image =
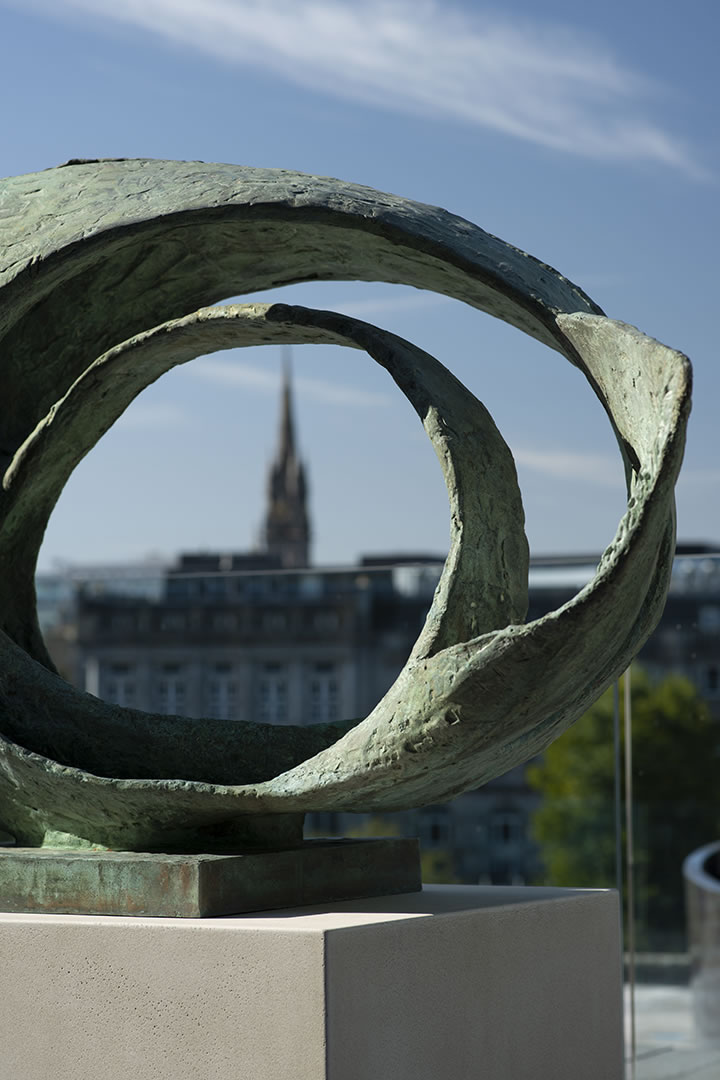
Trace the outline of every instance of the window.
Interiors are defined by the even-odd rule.
[[[288,687],[286,671],[282,665],[276,664],[266,664],[263,669],[257,682],[257,702],[258,718],[261,722],[282,724],[289,723],[288,710]]]
[[[323,580],[320,575],[306,574],[299,579],[299,591],[302,596],[309,597],[314,597],[321,596],[323,591]]]
[[[451,818],[449,809],[445,806],[435,806],[426,808],[420,818],[420,824],[422,843],[430,847],[452,848],[454,838]]]
[[[493,885],[520,885],[525,884],[525,880],[522,866],[515,863],[512,859],[493,858],[490,863],[490,880]]]
[[[237,684],[229,674],[220,670],[223,665],[216,665],[216,675],[210,680],[209,689],[209,715],[214,718],[228,720],[236,718],[237,708]]]
[[[510,809],[508,810],[497,810],[492,813],[490,827],[491,845],[496,848],[500,848],[517,845],[523,842],[524,830],[523,814],[519,810]]]
[[[338,629],[339,625],[339,617],[337,612],[333,611],[320,611],[315,614],[313,622],[315,630],[325,633],[332,633]]]
[[[105,687],[104,700],[109,703],[132,708],[136,703],[136,692],[135,679],[132,666],[125,664],[111,664]]]
[[[164,673],[158,685],[159,712],[168,715],[183,715],[186,705],[186,684],[179,665],[169,665],[164,666]]]
[[[713,604],[708,604],[700,606],[698,613],[698,625],[701,631],[708,633],[720,633],[720,606]]]
[[[314,723],[330,722],[339,719],[339,683],[335,665],[331,663],[319,663],[314,666],[309,682],[310,721]]]

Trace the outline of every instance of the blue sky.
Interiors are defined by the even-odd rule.
[[[34,172],[74,157],[151,157],[220,161],[336,176],[446,207],[544,260],[580,285],[610,314],[689,354],[695,366],[695,401],[678,501],[680,538],[720,541],[720,465],[717,436],[720,377],[717,364],[718,118],[717,49],[720,9],[714,0],[628,0],[595,5],[507,1],[503,6],[429,0],[63,0],[0,2],[0,45],[6,89],[0,175]],[[277,350],[268,348],[217,354],[176,370],[146,391],[75,472],[51,520],[40,563],[123,560],[198,548],[244,549],[255,541],[263,509],[265,471],[275,440],[280,361]],[[486,403],[517,458],[532,551],[599,551],[611,540],[624,507],[621,463],[605,415],[582,377],[561,357],[508,327],[454,302],[398,287],[351,282],[293,287],[283,298],[355,314],[403,335],[440,358]],[[416,416],[383,371],[359,353],[325,347],[295,349],[296,403],[302,453],[309,464],[317,562],[343,562],[369,551],[444,551],[448,540],[447,506],[439,469]]]

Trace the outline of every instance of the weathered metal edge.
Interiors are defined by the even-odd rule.
[[[99,851],[67,851],[56,849],[0,848],[0,910],[15,913],[76,914],[186,918],[203,918],[417,891],[421,888],[419,849],[417,838],[374,838],[368,839],[312,840],[293,850],[226,855]]]

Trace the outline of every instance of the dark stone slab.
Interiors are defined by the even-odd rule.
[[[340,900],[417,891],[421,888],[419,850],[416,838],[309,840],[297,849],[236,855],[46,850],[27,848],[0,848],[0,910],[11,912],[89,914],[197,918],[324,903]]]

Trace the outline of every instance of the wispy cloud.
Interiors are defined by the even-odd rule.
[[[317,295],[318,283],[312,283],[314,293],[311,306],[318,309],[339,311],[346,315],[362,319],[377,315],[398,314],[409,311],[425,310],[443,305],[457,303],[452,297],[419,289],[401,286],[386,287],[381,293],[324,293]],[[307,304],[308,293],[305,300],[301,290],[308,287],[308,282],[290,286],[283,286],[276,289],[229,298],[217,306],[228,306],[239,303],[258,303]],[[326,286],[328,282],[321,282],[320,287]]]
[[[122,0],[53,0],[35,0],[35,5],[56,13],[81,12],[122,22],[235,63],[272,70],[281,78],[334,95],[382,108],[440,117],[487,128],[558,150],[600,159],[661,163],[697,177],[705,175],[686,143],[648,115],[648,106],[662,89],[621,63],[607,43],[568,25],[484,11],[469,11],[440,0]]]
[[[597,486],[618,488],[623,486],[623,469],[619,458],[604,454],[580,453],[562,450],[558,451],[513,448],[513,454],[518,465],[554,477],[573,481],[580,480]]]
[[[116,421],[115,426],[127,430],[165,430],[181,428],[187,425],[189,419],[186,413],[178,406],[168,402],[149,403],[139,399],[130,405],[126,411]]]
[[[277,373],[245,364],[208,358],[202,358],[175,370],[204,380],[217,383],[227,388],[251,390],[274,395],[278,394],[282,377]],[[293,375],[293,386],[298,396],[326,404],[363,407],[384,407],[391,403],[387,395],[364,391],[350,386],[345,387],[326,380],[298,375]]]
[[[344,314],[360,318],[375,314],[401,313],[407,311],[422,310],[448,303],[453,303],[452,299],[441,294],[431,293],[424,291],[417,291],[412,294],[406,295],[389,295],[344,301],[339,306]]]

